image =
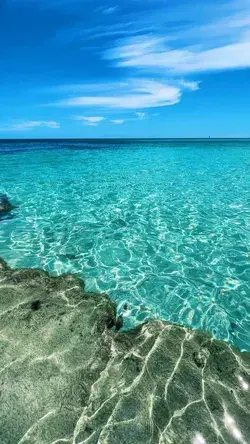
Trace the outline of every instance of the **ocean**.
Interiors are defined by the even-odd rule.
[[[76,273],[84,280],[88,291],[105,292],[118,303],[118,313],[123,313],[125,329],[154,318],[209,331],[214,337],[228,341],[242,350],[250,350],[250,140],[208,140],[161,139],[157,140],[60,140],[0,141],[0,193],[5,193],[17,208],[0,220],[0,254],[11,267],[28,267],[45,269],[53,275]]]

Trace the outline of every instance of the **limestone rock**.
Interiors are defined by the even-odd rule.
[[[115,304],[106,296],[86,293],[82,281],[73,276],[50,277],[47,273],[37,270],[11,270],[0,260],[0,444],[126,444],[237,444],[246,444],[250,442],[250,354],[239,352],[226,343],[213,340],[209,334],[158,321],[150,322],[132,331],[119,333],[106,327],[115,324],[116,314]]]

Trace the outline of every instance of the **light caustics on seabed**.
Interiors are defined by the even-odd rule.
[[[15,143],[0,143],[1,167],[0,174],[1,192],[5,192],[18,208],[13,211],[13,217],[0,222],[0,240],[1,254],[12,267],[39,267],[57,275],[70,272],[79,274],[85,281],[87,289],[107,293],[118,302],[118,311],[124,315],[124,327],[128,328],[149,318],[164,319],[198,329],[208,330],[216,337],[230,341],[243,350],[250,349],[249,331],[250,253],[250,143],[246,141],[192,141],[96,142],[66,142]]]

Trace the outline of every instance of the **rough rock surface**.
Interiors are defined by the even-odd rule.
[[[72,276],[53,278],[44,272],[36,270],[11,270],[0,260],[0,444],[7,444],[145,444],[149,443],[170,444],[250,444],[250,354],[238,352],[226,343],[214,340],[208,334],[161,322],[152,322],[126,333],[117,333],[106,326],[115,319],[115,304],[104,295],[86,294],[81,280]]]
[[[0,215],[8,213],[13,210],[14,207],[13,206],[9,201],[6,195],[2,194],[0,194]]]

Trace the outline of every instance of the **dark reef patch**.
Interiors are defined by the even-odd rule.
[[[83,444],[222,444],[250,443],[250,353],[242,353],[226,343],[215,340],[208,334],[160,321],[152,321],[128,332],[119,332],[109,329],[117,324],[116,306],[106,295],[85,293],[82,281],[75,276],[67,275],[55,278],[40,270],[11,270],[0,258],[0,377],[1,397],[0,420],[0,444],[50,444],[54,443]]]
[[[14,207],[10,202],[5,194],[0,194],[0,215],[3,215],[11,212],[14,208]]]

